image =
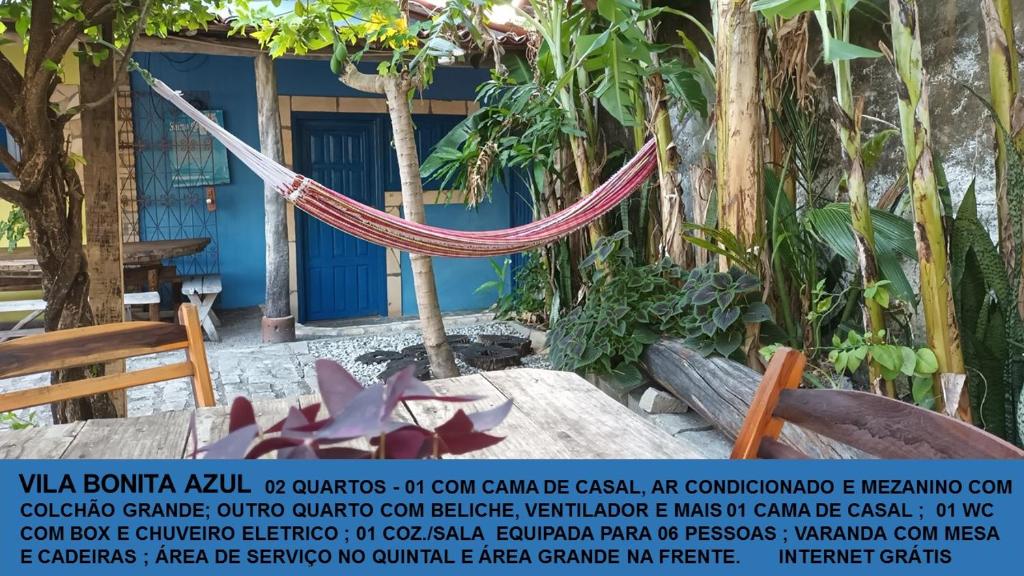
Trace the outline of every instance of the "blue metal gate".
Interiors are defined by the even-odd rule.
[[[310,321],[385,315],[387,310],[385,249],[349,235],[297,211],[300,321]],[[300,172],[360,202],[383,209],[383,191],[380,185],[381,133],[381,119],[370,116],[346,115],[344,119],[310,116],[296,118],[294,148],[297,167]]]

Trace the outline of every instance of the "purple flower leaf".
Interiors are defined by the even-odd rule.
[[[318,385],[322,399],[330,416],[335,416],[343,412],[348,405],[364,390],[363,386],[347,371],[338,363],[332,360],[320,359],[315,362]]]
[[[230,409],[229,422],[229,432],[233,432],[242,428],[256,423],[256,419],[253,407],[250,401],[243,397],[236,397],[233,401]]]
[[[424,451],[425,445],[429,454],[433,434],[429,431],[418,426],[408,424],[403,427],[388,433],[384,436],[385,459],[409,459],[420,458]],[[371,439],[371,445],[380,446],[380,436]]]
[[[385,406],[385,388],[379,384],[364,389],[349,402],[343,412],[329,419],[325,425],[314,433],[317,439],[331,440],[340,440],[380,434],[384,429],[384,423],[386,419]]]
[[[250,449],[246,455],[246,459],[257,459],[264,455],[274,451],[286,448],[292,448],[304,443],[301,439],[282,437],[278,436],[263,439]]]
[[[315,446],[314,449],[317,457],[324,459],[367,459],[373,454],[368,451],[346,446],[328,447]]]
[[[495,407],[490,409],[468,414],[469,419],[473,422],[473,430],[477,432],[486,432],[498,426],[509,414],[513,406],[513,400],[507,400],[507,401]]]
[[[201,449],[207,459],[242,459],[245,455],[248,448],[259,432],[257,424],[251,424],[235,430],[219,440]]]
[[[469,434],[445,437],[441,437],[441,454],[448,453],[455,455],[463,454],[492,446],[500,442],[505,438],[494,436],[480,432],[475,432]]]

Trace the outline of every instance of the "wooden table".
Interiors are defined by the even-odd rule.
[[[144,270],[146,275],[146,287],[148,291],[159,291],[159,277],[163,260],[195,254],[203,251],[210,242],[210,238],[181,239],[134,242],[123,243],[122,260],[124,267]],[[11,252],[0,250],[0,290],[15,290],[38,289],[42,273],[31,247],[20,247]],[[150,318],[156,320],[159,316],[159,304],[150,305]]]
[[[481,395],[483,399],[470,405],[439,402],[410,402],[396,410],[395,415],[431,429],[449,418],[460,406],[475,410],[493,407],[510,397],[515,404],[508,418],[493,432],[506,438],[498,445],[470,454],[473,458],[530,459],[685,459],[710,457],[700,446],[683,438],[675,438],[615,401],[575,374],[533,369],[519,369],[478,374],[427,382],[437,393]],[[177,411],[124,419],[102,419],[0,433],[0,458],[70,459],[75,458],[140,458],[177,459],[185,457],[189,444],[187,440],[190,411]],[[196,411],[199,445],[204,445],[227,434],[228,407],[218,406]],[[296,398],[254,402],[258,422],[264,428],[284,417],[291,405],[307,406],[319,400],[315,395]]]

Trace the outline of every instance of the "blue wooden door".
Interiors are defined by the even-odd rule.
[[[300,321],[324,320],[385,315],[387,310],[385,256],[384,249],[342,232],[308,215],[297,215],[299,248],[300,304]],[[365,204],[383,208],[383,192],[379,184],[378,162],[380,158],[379,121],[368,116],[362,119],[297,119],[295,150],[300,172],[335,190]]]

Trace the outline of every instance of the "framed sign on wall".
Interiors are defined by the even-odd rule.
[[[207,186],[230,183],[230,179],[226,148],[209,135],[206,131],[185,115],[176,115],[168,118],[167,133],[171,148],[170,160],[174,163],[171,170],[173,187]],[[203,114],[223,126],[223,110],[204,110]]]

